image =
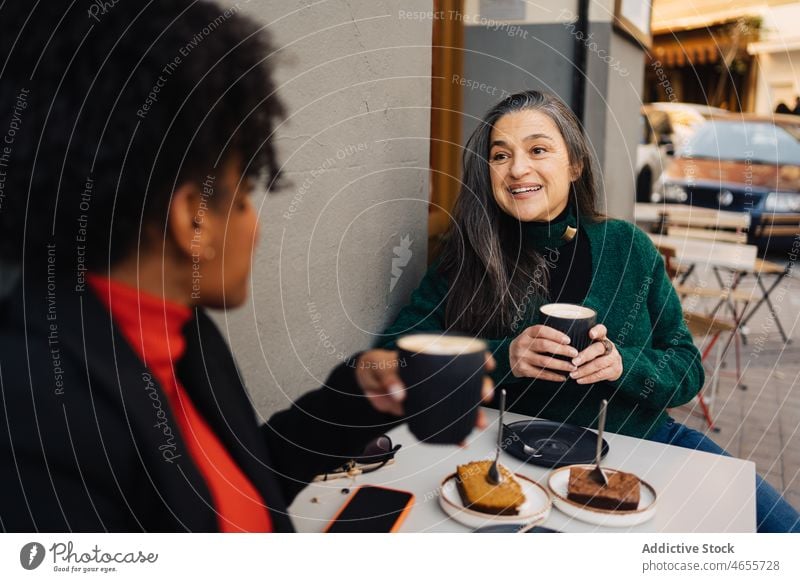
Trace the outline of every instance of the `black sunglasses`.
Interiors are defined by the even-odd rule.
[[[370,464],[387,461],[394,458],[395,454],[403,446],[399,444],[393,446],[390,436],[382,435],[381,436],[369,442],[361,455],[353,458],[353,461],[364,464]]]
[[[402,446],[401,444],[393,445],[391,439],[386,435],[382,435],[368,443],[361,454],[353,457],[343,465],[332,471],[318,477],[316,480],[326,481],[332,479],[346,477],[354,477],[358,475],[373,472],[392,462],[397,452]]]

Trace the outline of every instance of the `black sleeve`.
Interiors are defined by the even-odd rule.
[[[101,398],[93,398],[80,374],[81,363],[63,361],[63,395],[54,394],[54,376],[48,347],[38,338],[30,337],[27,357],[23,338],[15,347],[0,339],[0,428],[0,532],[74,532],[141,531],[130,505],[136,495],[134,487],[126,489],[126,484],[138,483],[134,451],[123,446],[128,428],[118,409]],[[112,466],[109,457],[120,461]]]
[[[348,456],[359,454],[370,440],[387,432],[402,422],[400,418],[379,412],[373,408],[357,384],[355,374],[357,355],[333,370],[323,387],[303,395],[289,409],[276,413],[262,429],[266,439],[274,467],[281,476],[281,483],[287,504],[317,475],[340,466]]]

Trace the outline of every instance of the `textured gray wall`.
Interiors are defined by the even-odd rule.
[[[464,94],[463,142],[467,139],[488,109],[509,94],[526,89],[544,90],[556,94],[569,104],[571,98],[573,42],[562,25],[551,24],[522,24],[504,27],[490,26],[467,26],[465,30],[464,80]]]
[[[612,216],[632,220],[635,201],[635,179],[636,151],[641,132],[639,120],[645,69],[644,53],[641,47],[618,34],[611,34],[610,51],[619,62],[619,68],[609,70],[607,97],[609,105],[606,109],[605,158],[603,165],[603,178],[605,189],[606,212]],[[624,76],[619,73],[623,70],[629,74]]]
[[[274,138],[290,187],[265,199],[260,209],[261,239],[255,262],[250,303],[235,312],[217,315],[217,320],[232,345],[257,410],[264,415],[285,407],[306,390],[319,386],[333,367],[353,352],[369,347],[374,337],[394,317],[422,276],[426,259],[430,108],[431,21],[403,17],[399,11],[430,11],[431,1],[342,0],[314,3],[297,0],[240,0],[241,9],[264,24],[279,52],[271,59],[288,116]],[[392,283],[392,262],[400,276]]]
[[[605,174],[604,165],[606,161],[605,138],[607,127],[609,69],[610,65],[593,53],[587,51],[585,64],[586,68],[586,81],[584,121],[585,130],[590,141],[590,146],[597,162],[597,166],[600,170],[599,183],[603,185],[603,179]],[[598,46],[598,50],[608,49],[612,32],[610,22],[589,21],[589,33]],[[601,206],[605,207],[604,191],[601,187],[600,196]],[[562,30],[567,30],[561,25]]]

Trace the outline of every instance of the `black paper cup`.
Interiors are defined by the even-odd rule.
[[[539,307],[539,311],[542,318],[542,324],[560,331],[570,337],[570,345],[580,352],[589,346],[592,342],[589,336],[589,331],[596,325],[597,313],[593,309],[575,304],[563,303],[550,303]],[[557,355],[559,359],[572,360],[568,356]]]
[[[485,371],[485,353],[487,346],[483,341],[470,337],[445,334],[415,334],[400,338],[397,342],[398,352],[399,374],[407,389],[404,405],[409,430],[416,438],[426,443],[455,444],[462,442],[475,427]]]

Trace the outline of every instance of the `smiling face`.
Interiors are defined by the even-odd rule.
[[[489,159],[492,189],[496,202],[505,213],[523,222],[552,220],[562,212],[568,204],[571,182],[579,177],[580,169],[571,167],[566,143],[556,125],[547,114],[534,110],[521,110],[501,116],[491,130]]]

